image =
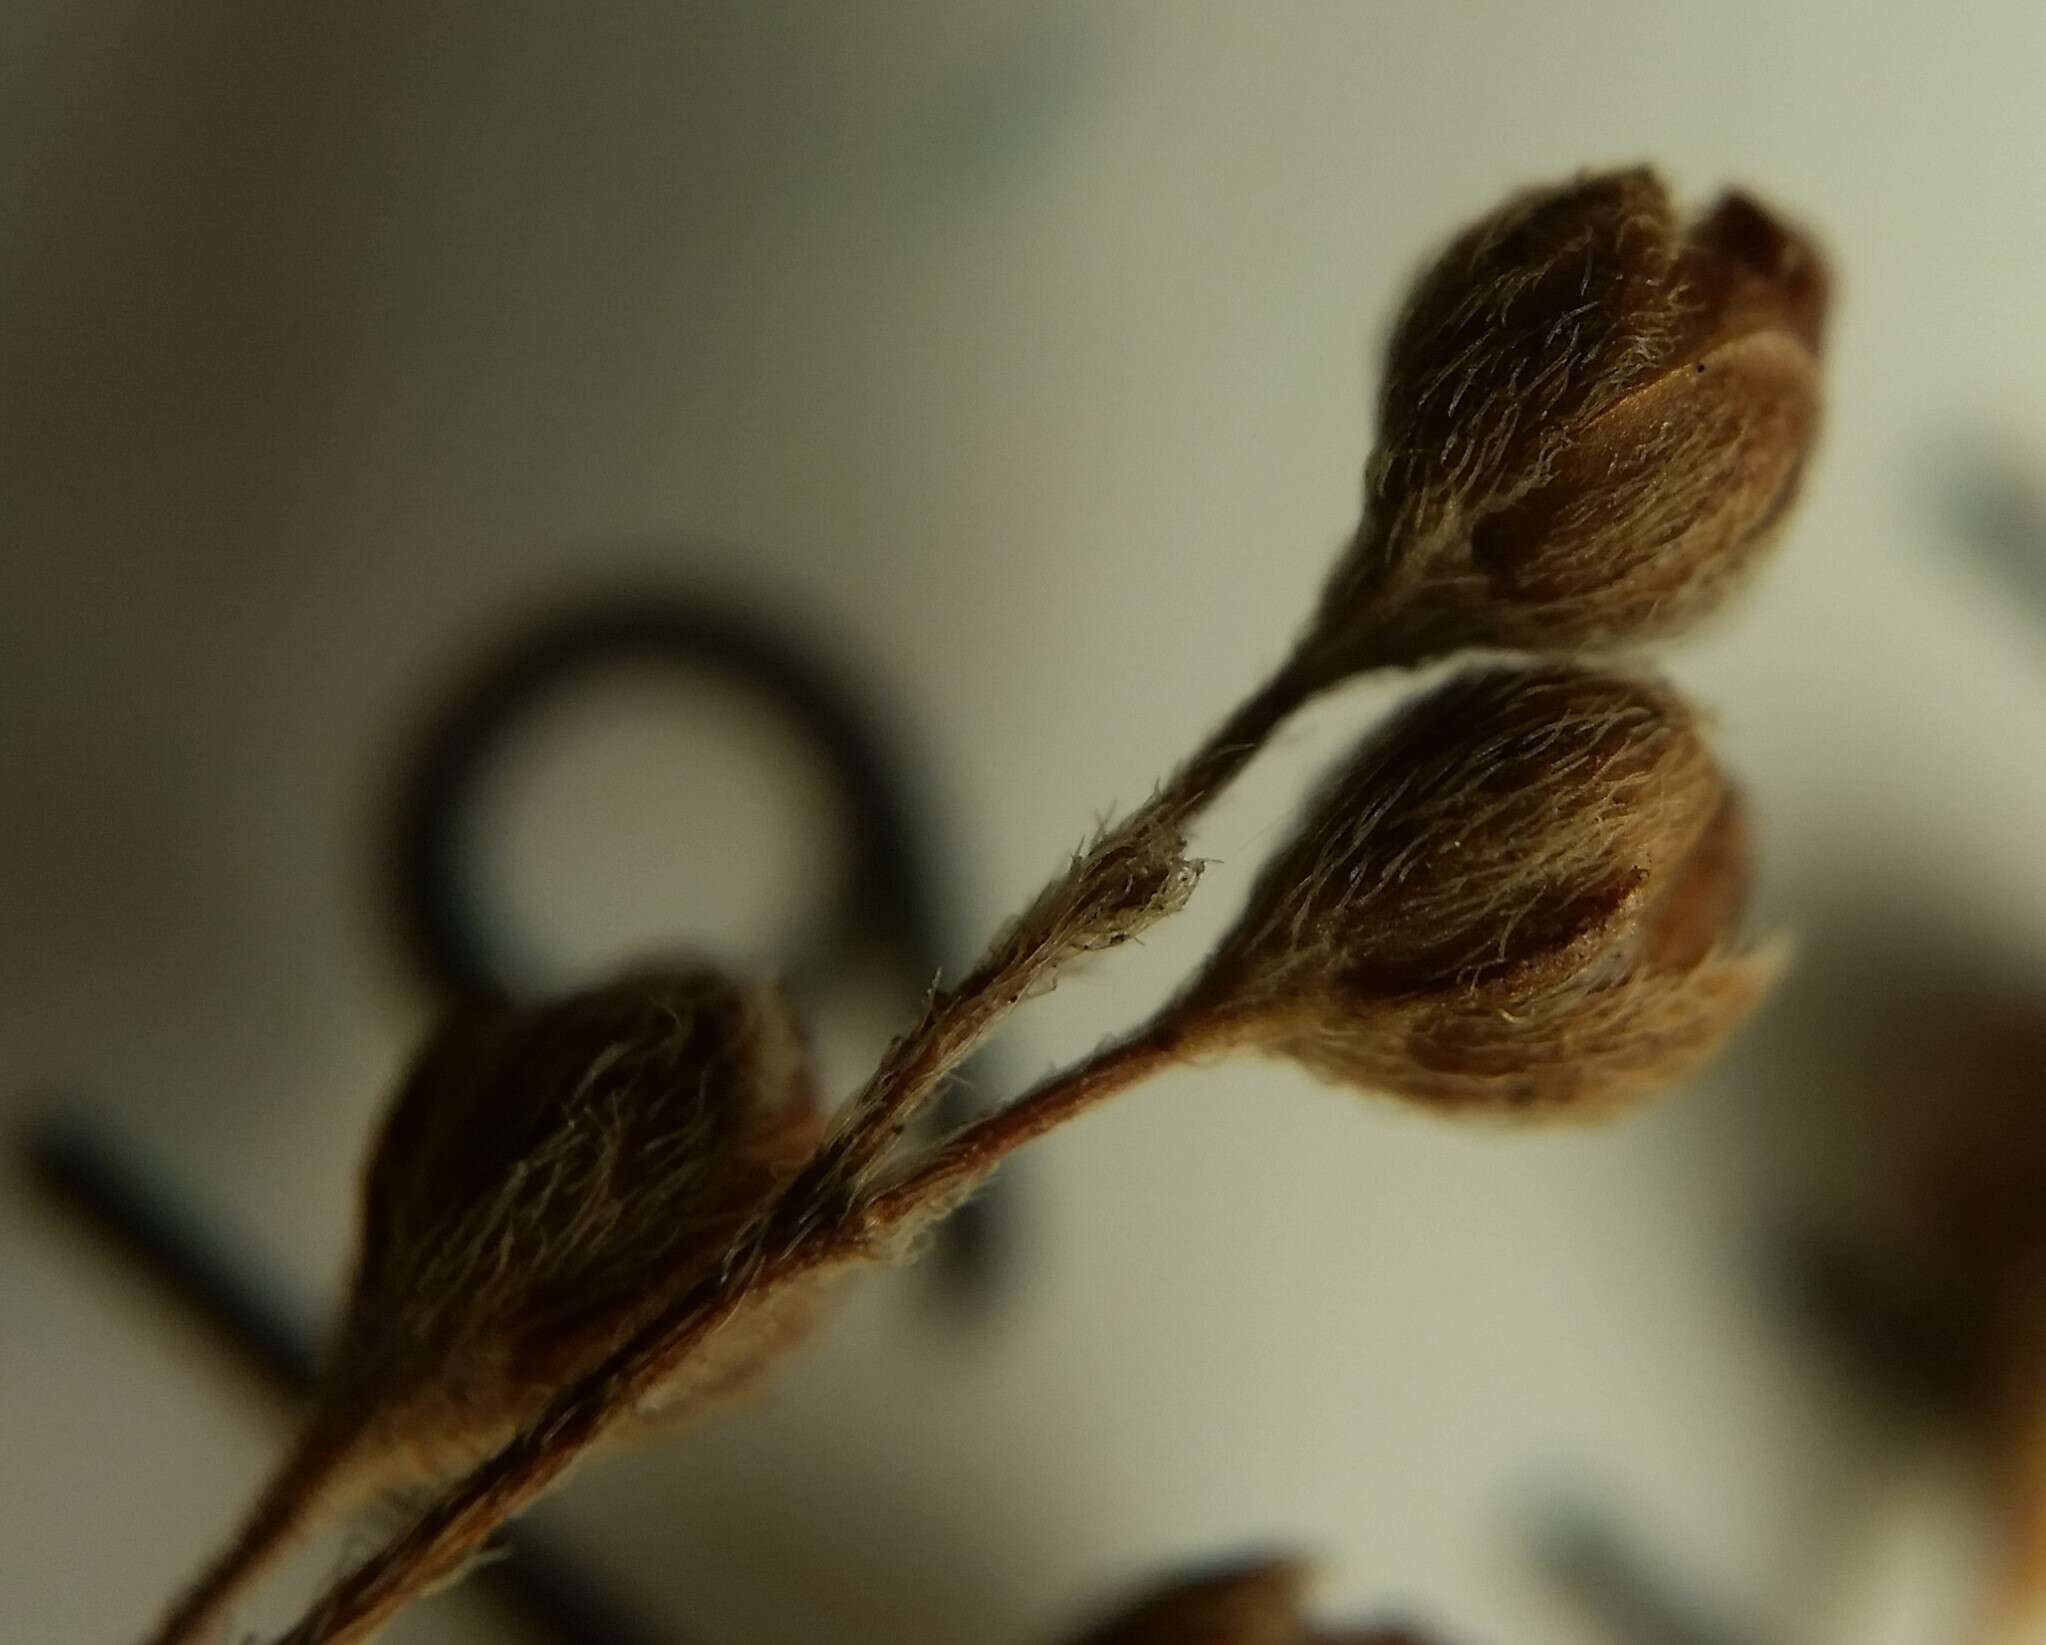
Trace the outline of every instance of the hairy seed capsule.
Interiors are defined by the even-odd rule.
[[[1188,1008],[1240,1017],[1243,1037],[1332,1078],[1451,1108],[1533,1113],[1597,1110],[1665,1083],[1705,1057],[1761,993],[1767,965],[1727,950],[1746,872],[1740,811],[1680,698],[1656,685],[1561,665],[1470,673],[1426,695],[1362,748],[1316,799],[1301,830],[1264,871],[1242,919],[1190,993]]]
[[[1379,441],[1367,469],[1365,524],[1328,585],[1311,644],[1326,669],[1438,655],[1472,645],[1561,652],[1666,636],[1712,611],[1755,564],[1786,513],[1817,433],[1826,272],[1814,246],[1751,198],[1734,192],[1687,226],[1652,172],[1634,168],[1521,194],[1459,236],[1420,279],[1394,330],[1383,384]]]
[[[365,1414],[365,1451],[380,1453],[387,1474],[434,1474],[467,1463],[500,1443],[606,1352],[640,1312],[699,1274],[814,1148],[822,1128],[805,1047],[780,992],[694,966],[640,972],[588,993],[536,1008],[488,1008],[459,1013],[434,1035],[409,1071],[373,1148],[365,1179],[360,1257],[333,1365],[334,1401]],[[734,1382],[802,1322],[801,1310],[733,1323],[686,1392],[702,1394]]]

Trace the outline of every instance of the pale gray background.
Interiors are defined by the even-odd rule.
[[[311,1294],[338,1273],[358,1141],[422,1009],[393,967],[371,897],[369,838],[393,734],[459,652],[560,584],[621,568],[741,589],[874,657],[974,867],[966,924],[989,927],[1110,804],[1131,799],[1276,655],[1355,510],[1377,336],[1419,254],[1510,185],[1589,163],[1656,157],[1691,196],[1748,181],[1820,225],[1843,270],[1828,445],[1787,555],[1741,616],[1670,663],[1707,702],[1765,820],[1770,908],[1792,920],[1827,887],[1933,904],[2036,956],[2046,927],[2046,645],[1929,505],[1928,453],[1973,429],[2046,463],[2045,8],[1831,5],[289,6],[17,0],[0,20],[0,514],[0,1104],[77,1090]],[[1256,1543],[1324,1554],[1330,1604],[1412,1603],[1454,1639],[1536,1645],[1593,1637],[1530,1573],[1517,1504],[1559,1478],[1591,1486],[1730,1611],[1800,1641],[1931,1640],[1966,1571],[1966,1479],[1932,1441],[1898,1434],[1754,1303],[1749,1236],[1781,1187],[1745,1127],[1766,1062],[1753,1055],[1632,1125],[1556,1139],[1455,1132],[1255,1066],[1177,1077],[1048,1143],[1032,1171],[1032,1268],[980,1337],[934,1337],[905,1279],[869,1282],[828,1341],[747,1411],[661,1449],[586,1471],[550,1515],[706,1642],[1037,1640],[1158,1563]],[[27,1642],[131,1638],[240,1505],[280,1434],[276,1413],[11,1186],[0,1211],[0,1634]],[[750,930],[803,850],[773,808],[801,785],[704,716],[691,728],[645,713],[542,750],[505,849],[536,910],[587,958],[665,935]],[[1009,1067],[1032,1071],[1128,1020],[1199,952],[1307,774],[1389,695],[1365,688],[1303,720],[1201,837],[1218,864],[1184,925],[1020,1019]],[[397,1638],[486,1638],[459,1600],[420,1613]],[[841,1081],[881,1024],[852,1022],[833,1041]],[[250,1620],[284,1619],[290,1580]]]

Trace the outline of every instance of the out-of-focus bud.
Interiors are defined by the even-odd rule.
[[[372,1151],[365,1178],[360,1253],[329,1382],[335,1420],[362,1433],[358,1446],[377,1484],[466,1465],[507,1439],[568,1382],[598,1361],[643,1312],[721,1258],[730,1239],[812,1152],[822,1129],[806,1047],[780,991],[694,966],[640,972],[593,991],[535,1008],[487,1008],[458,1013],[429,1040],[404,1081]],[[814,1299],[795,1293],[759,1317],[742,1315],[714,1340],[686,1389],[665,1390],[657,1405],[733,1386],[808,1322]]]
[[[1073,1645],[1421,1645],[1420,1637],[1401,1629],[1333,1629],[1314,1625],[1305,1609],[1304,1596],[1311,1572],[1305,1564],[1293,1560],[1261,1559],[1167,1580],[1082,1635]]]
[[[1243,917],[1187,996],[1189,1015],[1233,1023],[1236,1039],[1297,1060],[1327,1077],[1445,1108],[1542,1116],[1595,1113],[1673,1080],[1705,1057],[1761,995],[1772,965],[1728,950],[1745,874],[1744,832],[1738,808],[1682,700],[1657,685],[1561,665],[1470,673],[1424,696],[1363,747],[1314,801],[1301,831],[1264,870]]]
[[[1323,675],[1480,645],[1535,650],[1593,649],[1671,634],[1711,611],[1752,567],[1786,513],[1817,432],[1826,271],[1813,245],[1748,196],[1734,192],[1687,226],[1653,172],[1633,168],[1522,194],[1460,235],[1421,278],[1395,327],[1383,385],[1379,442],[1368,466],[1364,525],[1329,583],[1309,645]]]

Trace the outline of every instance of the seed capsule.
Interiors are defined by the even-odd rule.
[[[435,1474],[471,1461],[507,1438],[568,1382],[595,1363],[641,1313],[703,1270],[813,1149],[822,1129],[805,1046],[778,990],[736,983],[703,966],[648,971],[538,1009],[482,1009],[457,1015],[430,1040],[401,1087],[367,1165],[360,1257],[333,1365],[333,1400],[367,1413],[366,1451],[385,1453],[396,1470]],[[687,1393],[705,1393],[733,1384],[804,1320],[801,1305],[766,1319],[741,1319],[718,1338]]]
[[[650,970],[538,1009],[478,1008],[457,1013],[430,1038],[401,1085],[366,1167],[359,1260],[327,1374],[306,1426],[225,1547],[165,1615],[152,1645],[178,1645],[208,1637],[231,1601],[315,1519],[344,1501],[459,1470],[509,1442],[571,1380],[594,1367],[648,1310],[697,1277],[811,1152],[822,1130],[805,1048],[781,995],[698,966]],[[689,1378],[634,1414],[642,1418],[740,1383],[811,1321],[814,1297],[791,1290],[727,1322]]]
[[[1470,673],[1425,696],[1361,749],[1314,801],[1303,828],[1263,872],[1242,919],[1190,993],[1184,1010],[1240,1021],[1240,1038],[1336,1079],[1448,1108],[1534,1113],[1598,1110],[1667,1082],[1702,1059],[1757,999],[1770,973],[1767,961],[1728,952],[1746,870],[1741,816],[1684,703],[1663,687],[1561,665]]]
[[[1711,612],[1754,566],[1788,510],[1817,433],[1827,277],[1814,246],[1748,196],[1734,192],[1686,226],[1654,173],[1634,168],[1522,194],[1460,235],[1421,278],[1395,328],[1382,390],[1380,439],[1367,468],[1365,524],[1330,580],[1309,646],[1326,672],[1483,646],[1552,651],[1607,647],[1671,634]]]

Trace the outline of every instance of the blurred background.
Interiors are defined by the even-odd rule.
[[[1447,1642],[1951,1640],[1993,1555],[1993,1469],[1964,1410],[1910,1396],[1827,1323],[1838,1252],[1874,1248],[1929,1112],[1968,1100],[1965,1055],[2046,1016],[2046,535],[2028,489],[2046,469],[2045,9],[2021,0],[1970,8],[1447,4],[278,5],[15,0],[0,31],[0,1100],[16,1159],[0,1202],[0,1634],[39,1642],[132,1639],[230,1524],[286,1430],[288,1406],[29,1164],[55,1134],[178,1218],[307,1343],[341,1276],[361,1142],[401,1057],[432,1011],[396,844],[423,750],[519,637],[592,608],[709,610],[787,641],[879,735],[930,897],[915,940],[956,963],[1104,812],[1133,800],[1277,658],[1355,515],[1379,338],[1420,257],[1514,184],[1650,157],[1691,200],[1738,180],[1817,227],[1841,271],[1827,444],[1780,562],[1736,616],[1666,660],[1715,717],[1762,827],[1765,918],[1799,933],[1801,968],[1739,1050],[1688,1091],[1611,1131],[1532,1136],[1453,1130],[1253,1064],[1178,1075],[1047,1141],[1015,1175],[979,1264],[875,1276],[765,1395],[681,1438],[586,1469],[535,1521],[655,1642],[1046,1640],[1161,1566],[1253,1547],[1318,1557],[1332,1613],[1423,1617]],[[528,980],[557,982],[667,942],[783,965],[865,862],[815,750],[743,682],[648,664],[591,670],[483,750],[439,858]],[[1371,684],[1322,704],[1287,732],[1201,832],[1214,866],[1188,916],[1018,1018],[977,1079],[1005,1090],[1135,1018],[1203,951],[1312,772],[1403,688]],[[855,1081],[904,1010],[902,966],[811,989],[835,1088]],[[406,1642],[549,1638],[474,1585],[395,1628]],[[266,1628],[369,1532],[320,1541],[241,1621]]]

